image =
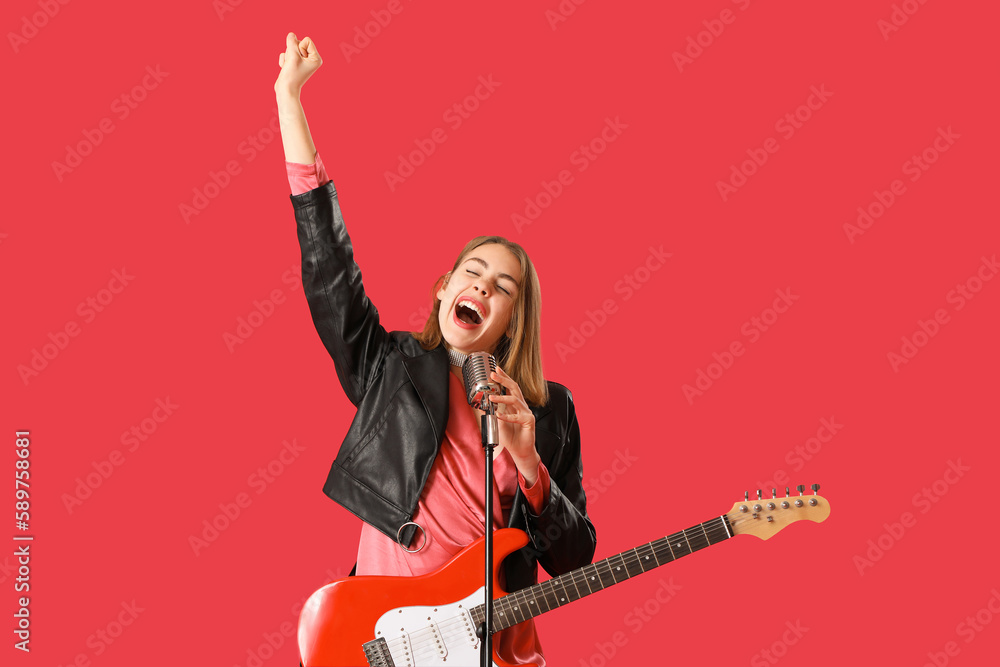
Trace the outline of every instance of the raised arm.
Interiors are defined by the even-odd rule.
[[[349,400],[356,405],[361,401],[382,363],[391,345],[388,334],[380,324],[378,312],[365,293],[360,270],[355,262],[351,240],[346,229],[333,183],[327,182],[311,190],[291,196],[302,255],[302,276],[304,291],[317,332],[335,364],[339,380]],[[289,32],[286,42],[287,50],[279,56],[280,73],[275,83],[281,132],[286,161],[310,165],[316,158],[316,150],[312,141],[300,100],[301,85],[318,69],[322,62],[314,43],[307,37],[300,42]]]
[[[280,131],[286,160],[293,163],[310,164],[315,161],[316,149],[312,140],[301,102],[301,90],[307,80],[322,65],[322,60],[311,38],[307,37],[299,41],[291,31],[286,37],[286,50],[279,55],[278,62],[281,69],[274,86],[279,114]]]

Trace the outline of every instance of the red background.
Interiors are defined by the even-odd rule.
[[[431,284],[472,235],[497,232],[524,244],[538,266],[544,295],[543,350],[546,375],[573,389],[583,433],[584,465],[601,558],[710,518],[782,472],[793,484],[819,482],[834,511],[826,524],[795,524],[769,541],[737,538],[539,619],[550,664],[926,664],[984,665],[996,660],[1000,621],[969,631],[966,616],[994,620],[987,604],[1000,583],[992,541],[997,457],[997,309],[1000,280],[976,281],[1000,247],[996,223],[996,9],[970,3],[864,3],[584,3],[553,28],[547,15],[558,3],[408,3],[349,62],[341,50],[386,2],[242,4],[51,3],[17,0],[3,5],[7,208],[0,230],[5,318],[3,356],[8,471],[16,428],[31,430],[31,655],[4,646],[5,664],[296,664],[296,648],[286,637],[275,654],[264,642],[297,619],[292,607],[332,576],[345,576],[355,559],[360,522],[321,493],[324,477],[352,415],[294,278],[299,256],[280,139],[267,129],[276,109],[272,87],[287,31],[314,38],[325,63],[302,94],[313,137],[337,187],[368,290],[389,329],[421,323]],[[393,192],[384,175],[439,126],[448,138]],[[242,492],[253,502],[197,555],[189,540]],[[511,221],[564,168],[574,179],[528,227]],[[779,148],[724,200],[717,185],[772,136]],[[853,240],[844,229],[898,178],[906,190]],[[480,75],[500,84],[456,130],[442,115],[475,91]],[[276,290],[282,302],[231,352],[224,337]],[[799,298],[756,341],[744,326],[786,289]],[[572,154],[599,136],[607,117],[628,125],[582,172]],[[132,451],[120,439],[168,398],[178,408]],[[948,320],[896,369],[889,358],[941,308]],[[285,439],[305,450],[263,489],[250,477],[278,456]],[[0,608],[10,627],[18,598],[10,554],[0,561]],[[188,221],[182,212],[231,160],[239,169]],[[65,500],[118,450],[120,465],[78,504]],[[775,124],[810,100],[812,86],[829,95],[790,135]],[[133,601],[142,611],[110,645],[96,635]],[[121,269],[134,278],[93,316],[80,304],[100,297]],[[807,459],[796,457],[826,418],[843,427]],[[928,149],[935,162],[913,182],[904,164]],[[702,396],[684,397],[700,369],[717,377]],[[745,350],[727,369],[708,367],[736,340]],[[642,272],[651,246],[673,254],[657,272]],[[959,136],[941,154],[932,150],[939,128]],[[613,311],[599,328],[584,325],[608,299]],[[970,280],[976,296],[959,306],[952,290]],[[679,588],[666,605],[655,601],[661,579]],[[900,536],[887,530],[906,511],[915,518]],[[630,294],[620,286],[627,274],[646,281]],[[969,467],[960,478],[945,475],[950,461]],[[24,373],[48,344],[44,369]],[[627,469],[613,463],[625,451],[635,460]],[[898,30],[879,29],[897,10]],[[0,495],[13,511],[13,483]],[[679,68],[674,53],[697,55]],[[86,156],[68,164],[69,146]],[[134,95],[127,118],[120,97]],[[59,338],[69,322],[79,335]]]

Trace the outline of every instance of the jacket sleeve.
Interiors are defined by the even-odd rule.
[[[290,196],[296,218],[298,238],[302,256],[302,277],[304,290],[313,321],[321,340],[334,362],[339,379],[348,398],[355,406],[359,403],[381,367],[390,345],[389,335],[380,322],[377,310],[364,291],[361,272],[354,259],[351,241],[345,226],[333,181],[304,193]]]
[[[571,394],[566,389],[566,404],[558,408],[567,411],[564,417],[566,426],[564,445],[560,455],[554,460],[555,466],[550,469],[550,485],[548,501],[540,514],[536,515],[526,508],[528,532],[538,552],[538,561],[551,576],[556,576],[591,563],[596,549],[596,531],[586,512],[586,497],[582,482],[583,476],[579,426],[576,416]]]

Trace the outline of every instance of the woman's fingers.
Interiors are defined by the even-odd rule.
[[[298,44],[299,51],[302,57],[305,59],[312,57],[317,57],[318,55],[316,47],[310,37],[306,37]]]
[[[286,51],[279,55],[279,66],[281,71],[275,85],[276,90],[281,89],[299,90],[310,77],[322,64],[322,60],[318,52],[316,45],[310,37],[305,37],[300,41],[293,31],[286,34]]]
[[[520,397],[523,395],[517,383],[504,372],[498,365],[494,374],[493,372],[493,378],[506,388],[512,393]]]

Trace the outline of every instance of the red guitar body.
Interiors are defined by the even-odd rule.
[[[395,647],[393,657],[395,666],[414,665],[479,666],[478,641],[468,636],[467,627],[458,615],[426,621],[428,616],[450,605],[454,613],[461,615],[464,609],[483,603],[485,538],[479,538],[436,572],[416,577],[365,576],[347,577],[323,586],[308,599],[300,616],[298,630],[298,645],[303,667],[322,667],[363,666],[386,663],[370,662],[362,645],[380,638],[376,626],[382,618],[381,636]],[[507,595],[500,587],[498,577],[499,565],[506,556],[527,544],[528,538],[523,531],[508,528],[495,531],[493,538],[493,575],[494,599]],[[426,630],[417,626],[417,618],[401,623],[396,620],[419,616],[419,623],[450,629],[451,637],[445,637],[447,656],[421,653],[421,647],[435,646],[435,640],[428,641]],[[493,662],[499,667],[536,667],[512,665],[499,659],[494,649]],[[425,635],[422,641],[410,633],[415,630]],[[405,625],[407,639],[398,638],[403,634],[399,625]],[[425,611],[415,607],[431,607]],[[477,597],[466,600],[479,591]]]

